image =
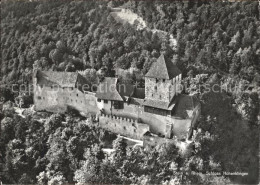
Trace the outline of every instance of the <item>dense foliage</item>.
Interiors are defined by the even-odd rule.
[[[172,3],[159,1],[152,3],[144,1],[131,1],[124,6],[132,9],[148,22],[149,27],[163,30],[177,37],[178,45],[177,53],[179,57],[179,61],[183,67],[183,72],[191,70],[195,73],[210,72],[218,72],[222,74],[230,73],[231,75],[238,76],[251,82],[255,74],[260,72],[259,62],[260,60],[260,9],[259,2],[255,1],[232,2],[224,1],[181,1]]]

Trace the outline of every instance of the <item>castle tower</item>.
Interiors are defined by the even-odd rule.
[[[148,72],[145,76],[145,99],[153,100],[157,101],[161,101],[165,102],[170,103],[174,96],[178,95],[180,92],[177,88],[181,87],[180,86],[181,80],[181,72],[175,64],[170,60],[165,59],[163,53],[157,60],[157,62],[153,63],[153,64]]]

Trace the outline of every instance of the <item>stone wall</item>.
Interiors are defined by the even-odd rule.
[[[38,111],[44,111],[64,113],[67,109],[66,103],[67,99],[67,95],[65,92],[58,90],[55,89],[55,90],[50,87],[44,86],[46,87],[40,87],[38,84],[34,90],[34,100],[35,110]]]
[[[181,73],[180,75],[170,80],[162,79],[158,79],[146,77],[145,80],[145,97],[148,99],[160,100],[163,101],[170,102],[175,95],[180,93],[181,76]]]
[[[151,114],[153,113],[144,112],[144,108],[143,106],[139,106],[137,105],[124,103],[124,109],[114,109],[112,106],[112,115],[120,116],[121,117],[125,117],[133,119],[139,119],[141,122],[146,124],[150,126],[151,133],[152,132],[156,134],[165,135],[167,134],[167,128],[166,126],[167,124],[172,122],[171,117],[168,117],[159,115]],[[104,104],[102,99],[100,103],[99,101],[98,104],[101,104],[105,114],[111,114],[111,101],[108,101],[108,103]]]
[[[72,92],[65,89],[61,89],[61,91],[57,91],[53,90],[49,87],[44,87],[42,88],[37,86],[34,99],[35,99],[35,111],[42,111],[57,112],[62,113],[67,111],[67,106],[70,106],[81,112],[85,113],[86,115],[90,114],[95,115],[100,112],[101,109],[103,109],[105,114],[111,114],[111,100],[104,104],[104,100],[100,100],[102,101],[98,103],[94,93],[88,92],[84,93],[76,89]],[[165,116],[158,115],[146,112],[144,112],[144,107],[137,105],[124,103],[124,109],[114,109],[112,106],[112,115],[133,119],[139,119],[140,122],[148,125],[151,132],[169,138],[174,135],[180,138],[185,138],[191,126],[191,124],[197,121],[198,116],[192,120],[188,119],[184,120]],[[39,96],[42,99],[38,99]]]
[[[147,99],[151,99],[164,101],[169,102],[170,100],[170,96],[169,87],[171,84],[170,80],[165,80],[165,82],[161,79],[156,80],[155,78],[150,78],[146,77],[145,80],[145,96]]]
[[[189,131],[191,128],[191,119],[180,119],[176,118],[174,119],[173,120],[173,125],[172,132],[173,130],[173,135],[180,139],[186,139],[188,135]]]
[[[55,89],[47,86],[41,87],[38,84],[34,92],[34,98],[35,110],[38,111],[46,111],[63,113],[67,111],[67,107],[69,106],[85,114],[95,114],[99,112],[99,110],[96,104],[96,99],[94,94],[84,93],[76,88],[73,89],[69,88],[63,88]]]
[[[118,134],[136,139],[142,139],[144,134],[149,131],[149,126],[146,124],[138,123],[137,120],[115,116],[114,116],[102,114],[100,115],[99,116],[99,126],[105,129]]]

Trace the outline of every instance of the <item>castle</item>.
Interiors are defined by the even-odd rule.
[[[94,115],[98,118],[98,124],[103,128],[116,133],[133,138],[142,139],[144,135],[149,134],[155,135],[166,138],[171,138],[175,136],[179,139],[184,139],[192,135],[192,131],[200,115],[200,103],[196,97],[187,95],[181,93],[181,80],[182,76],[181,72],[173,62],[165,59],[164,55],[161,55],[153,65],[145,76],[145,88],[139,88],[133,85],[123,83],[116,77],[106,77],[99,83],[96,91],[91,91],[89,82],[78,72],[68,72],[40,71],[35,68],[33,73],[34,93],[34,102],[36,111],[62,112],[66,112],[69,106],[85,114]]]

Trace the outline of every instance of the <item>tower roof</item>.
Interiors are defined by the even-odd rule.
[[[171,79],[181,74],[181,72],[178,68],[173,62],[169,60],[165,60],[163,53],[157,60],[155,63],[153,63],[150,69],[145,76],[148,77],[164,79]]]

